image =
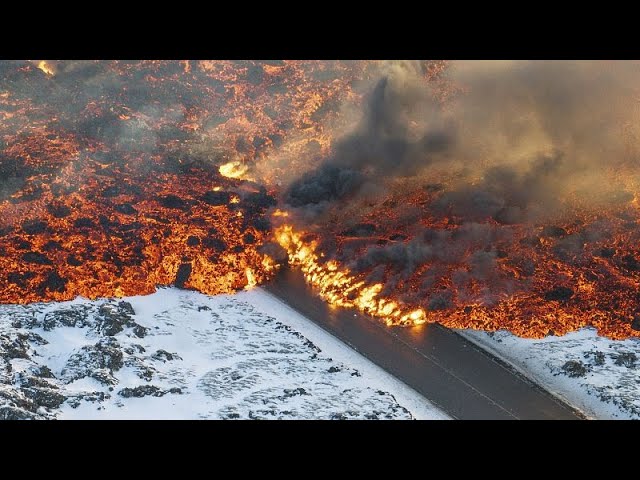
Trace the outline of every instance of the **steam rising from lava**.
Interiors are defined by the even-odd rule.
[[[450,81],[464,89],[464,93],[445,105],[440,102],[432,86],[424,81],[419,62],[402,62],[394,68],[381,69],[381,76],[367,97],[363,115],[353,133],[337,139],[331,155],[315,170],[304,175],[290,186],[285,199],[292,207],[315,206],[379,189],[399,178],[414,176],[429,178],[445,169],[449,172],[450,184],[459,188],[442,201],[442,207],[451,206],[472,217],[501,214],[522,221],[523,209],[535,203],[535,210],[527,214],[557,213],[560,198],[572,188],[580,201],[605,203],[625,195],[623,184],[607,185],[601,178],[633,160],[636,148],[638,111],[637,86],[640,76],[640,64],[629,62],[540,61],[520,62],[497,62],[453,62],[447,73]]]
[[[364,277],[368,285],[384,284],[381,294],[427,310],[430,318],[455,327],[508,328],[522,335],[541,336],[551,332],[562,333],[583,325],[594,325],[610,336],[627,335],[640,326],[636,302],[637,181],[637,86],[640,79],[640,64],[633,62],[453,62],[447,73],[449,81],[463,92],[444,104],[420,74],[419,64],[405,63],[381,76],[367,98],[362,118],[352,133],[336,142],[331,155],[319,166],[291,184],[283,200],[295,209],[302,229],[319,234],[321,251],[331,260]],[[332,226],[333,236],[326,236],[327,224]]]
[[[390,323],[411,324],[436,321],[455,327],[510,330],[525,337],[561,334],[589,324],[615,339],[637,334],[640,329],[640,232],[638,228],[638,96],[639,62],[151,62],[30,62],[0,62],[0,270],[0,302],[15,302],[142,293],[167,283],[212,293],[229,292],[264,282],[287,262],[302,269],[323,298],[335,305],[355,307]]]

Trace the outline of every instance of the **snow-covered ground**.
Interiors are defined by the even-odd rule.
[[[593,328],[587,328],[560,337],[552,336],[538,340],[520,338],[504,331],[492,333],[469,330],[458,331],[467,338],[505,360],[537,383],[582,411],[590,418],[605,419],[640,419],[640,340],[613,341],[599,336]]]
[[[125,419],[167,418],[254,418],[331,419],[356,418],[405,419],[416,418],[439,419],[447,417],[408,387],[262,290],[257,289],[232,296],[210,296],[172,288],[164,288],[152,295],[113,300],[90,301],[82,299],[60,303],[0,306],[0,418]]]

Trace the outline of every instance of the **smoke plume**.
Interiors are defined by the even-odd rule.
[[[633,200],[637,186],[638,128],[637,86],[640,80],[640,62],[557,61],[453,61],[447,72],[447,81],[461,91],[453,100],[441,103],[433,84],[426,82],[418,62],[390,62],[379,68],[378,77],[370,86],[361,116],[350,132],[336,142],[331,154],[318,166],[291,183],[283,200],[298,212],[298,220],[306,230],[325,229],[332,220],[340,225],[338,234],[353,239],[337,244],[325,240],[321,249],[346,264],[353,271],[363,273],[369,283],[384,282],[383,293],[421,304],[420,296],[429,291],[425,306],[433,310],[448,308],[456,295],[458,302],[477,298],[478,285],[482,285],[482,304],[494,305],[504,293],[527,288],[536,268],[530,259],[513,253],[511,245],[521,241],[535,247],[544,237],[553,244],[551,251],[558,260],[575,265],[587,263],[584,247],[586,242],[607,240],[610,230],[599,221],[581,226],[582,218],[591,218],[601,210],[622,209]],[[425,191],[430,199],[420,204],[402,202],[408,192]],[[508,263],[518,272],[518,282],[498,267],[509,251]],[[423,227],[433,221],[456,226],[455,230]],[[575,224],[572,233],[553,224]],[[403,231],[403,237],[387,236],[394,231]],[[409,281],[419,289],[406,288]]]
[[[421,75],[418,63],[392,63],[381,69],[380,77],[369,92],[361,119],[351,133],[336,142],[333,153],[317,168],[291,183],[284,200],[293,207],[304,207],[314,213],[322,212],[335,201],[354,199],[362,192],[383,191],[394,181],[408,177],[430,179],[435,175],[434,167],[451,173],[447,189],[433,208],[473,221],[490,217],[502,223],[519,223],[561,213],[568,193],[581,201],[600,206],[630,199],[622,181],[610,182],[613,171],[634,159],[637,147],[637,107],[634,96],[640,75],[640,64],[632,62],[539,61],[517,62],[469,62],[452,62],[448,79],[466,91],[454,101],[443,107]]]

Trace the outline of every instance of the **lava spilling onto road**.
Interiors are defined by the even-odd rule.
[[[263,283],[287,264],[302,271],[321,297],[334,306],[357,308],[390,324],[407,325],[436,322],[455,328],[507,329],[518,335],[537,338],[592,326],[611,339],[640,335],[639,138],[635,63],[454,64],[446,62],[194,61],[82,62],[0,61],[0,303],[17,303],[144,294],[169,283],[210,294],[229,293]]]

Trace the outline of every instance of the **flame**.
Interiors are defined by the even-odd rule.
[[[248,170],[248,166],[243,164],[239,161],[232,161],[227,163],[220,166],[219,169],[220,174],[226,177],[230,178],[239,179],[244,177]]]
[[[50,76],[54,76],[56,72],[55,67],[54,65],[49,62],[45,60],[40,60],[37,64],[37,68],[44,72],[46,75]]]
[[[247,278],[247,284],[245,288],[247,290],[249,290],[253,288],[257,285],[257,281],[252,269],[248,267],[245,269],[245,273]]]
[[[396,302],[379,296],[383,286],[382,284],[366,285],[364,281],[358,279],[346,268],[341,267],[336,261],[330,261],[323,264],[316,252],[317,242],[306,243],[302,240],[303,234],[294,231],[291,225],[283,225],[276,230],[275,235],[280,245],[287,251],[291,265],[299,267],[304,274],[306,281],[316,289],[319,295],[331,305],[337,307],[355,308],[374,317],[380,318],[388,325],[419,325],[428,321],[426,312],[422,308],[412,309],[406,309]]]

